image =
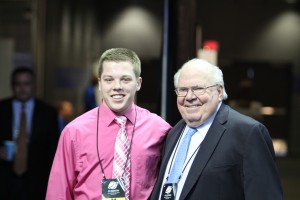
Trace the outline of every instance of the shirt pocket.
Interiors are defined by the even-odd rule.
[[[154,186],[157,177],[158,171],[158,165],[160,158],[160,156],[156,155],[141,155],[137,156],[137,165],[135,166],[136,174],[136,180],[137,184],[138,184],[145,188],[150,188],[148,187]]]

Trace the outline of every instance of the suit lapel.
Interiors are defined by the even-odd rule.
[[[41,108],[37,108],[39,107],[39,103],[35,98],[34,100],[34,104],[32,112],[31,129],[30,137],[30,141],[34,141],[34,138],[35,140],[37,130],[36,130],[38,126],[40,126],[39,122],[40,118],[44,115],[41,112]]]
[[[181,120],[176,127],[173,128],[174,132],[171,131],[168,135],[167,142],[166,140],[167,147],[166,145],[165,150],[162,162],[163,168],[165,169],[171,156],[175,146],[176,145],[181,133],[186,125],[186,123],[182,120]]]
[[[7,105],[5,107],[6,111],[4,111],[5,115],[7,116],[4,118],[8,120],[6,121],[4,121],[0,122],[5,124],[1,126],[7,127],[5,129],[6,131],[4,133],[4,138],[8,140],[13,140],[13,130],[12,126],[13,122],[13,107],[12,103],[13,99],[9,99],[11,100],[7,101]]]
[[[196,156],[190,170],[181,193],[180,199],[185,199],[188,194],[201,175],[204,168],[211,157],[221,138],[226,129],[223,125],[227,120],[228,112],[228,107],[223,104],[221,107],[214,120],[204,139]]]
[[[182,131],[186,124],[182,119],[181,121],[177,123],[175,127],[169,132],[166,140],[161,165],[159,174],[156,185],[155,185],[153,194],[154,194],[151,199],[157,199],[159,198],[160,190],[162,186],[164,175],[166,172],[166,168],[169,160],[172,154],[174,148]]]

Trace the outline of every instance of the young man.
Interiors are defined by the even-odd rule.
[[[69,200],[73,199],[83,200],[116,199],[147,200],[152,190],[158,174],[158,164],[161,158],[162,143],[171,126],[160,117],[134,104],[134,99],[136,92],[140,90],[142,82],[140,75],[141,71],[141,63],[136,53],[128,49],[120,48],[116,48],[108,50],[102,54],[99,63],[99,89],[102,95],[102,100],[99,107],[93,109],[80,116],[66,126],[62,133],[59,143],[49,179],[47,195],[46,200],[55,200],[60,199]],[[116,122],[116,118],[121,118],[126,119],[125,128]],[[123,133],[123,140],[125,137],[125,142],[119,142],[119,133]]]
[[[180,70],[175,74],[174,79],[175,90],[177,95],[177,107],[183,119],[179,121],[169,133],[166,140],[160,172],[150,200],[161,200],[165,199],[174,200],[196,200],[200,199],[209,200],[244,200],[248,199],[259,200],[283,200],[281,184],[274,160],[275,156],[272,142],[267,129],[264,125],[253,119],[237,112],[222,102],[228,97],[225,90],[222,71],[217,67],[203,60],[197,59],[193,59],[184,64]],[[184,152],[180,158],[180,152]]]

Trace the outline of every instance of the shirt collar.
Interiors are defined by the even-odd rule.
[[[218,106],[215,112],[203,123],[197,127],[196,127],[199,132],[200,128],[207,127],[209,128],[211,124],[212,124],[215,117],[221,106],[222,102],[219,102]],[[188,125],[186,126],[190,128],[192,128],[188,126]]]
[[[33,108],[34,104],[34,99],[33,97],[31,98],[25,102],[22,102],[16,99],[13,100],[13,104],[19,107],[20,107],[20,110],[23,103],[24,103],[26,111],[28,109],[32,110],[31,109]]]
[[[211,125],[216,115],[219,110],[222,103],[223,102],[219,102],[218,106],[216,110],[213,114],[204,124],[204,125],[207,124]]]
[[[104,122],[106,126],[109,126],[114,120],[118,115],[112,111],[105,105],[104,104],[102,100],[99,106],[100,111],[99,114],[99,118]],[[136,112],[135,106],[137,105],[133,104],[132,105],[126,112],[125,112],[123,116],[125,116],[128,120],[129,121],[133,124],[134,124]]]

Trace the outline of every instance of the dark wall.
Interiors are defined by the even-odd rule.
[[[299,125],[298,121],[300,117],[299,97],[299,93],[296,89],[296,80],[299,80],[300,74],[300,59],[299,55],[300,49],[300,16],[299,3],[289,4],[284,1],[255,0],[249,1],[224,0],[218,1],[200,0],[197,6],[197,23],[201,28],[201,40],[218,40],[220,47],[218,54],[218,64],[224,71],[225,86],[229,94],[229,100],[236,98],[237,85],[240,79],[247,76],[247,69],[252,68],[255,72],[253,79],[256,89],[256,98],[263,102],[264,106],[272,106],[282,108],[285,114],[269,116],[265,116],[265,122],[271,131],[271,135],[275,137],[288,138],[290,154],[300,154],[300,148],[297,143],[300,139]]]
[[[144,37],[149,31],[143,32],[134,31],[134,39],[136,46],[132,46],[131,42],[127,46],[136,48],[141,57],[143,65],[142,75],[144,80],[142,90],[138,93],[137,102],[154,112],[160,114],[161,66],[163,19],[163,1],[159,0],[150,1],[146,0],[139,1],[135,0],[118,1],[90,0],[85,1],[75,0],[49,1],[43,0],[39,1],[19,1],[13,6],[11,1],[1,1],[1,24],[0,37],[10,37],[14,39],[16,51],[30,53],[38,66],[39,72],[43,73],[39,80],[39,86],[43,93],[42,98],[54,104],[60,99],[72,99],[79,114],[81,110],[83,91],[89,80],[89,76],[94,69],[94,65],[103,51],[107,48],[126,45],[128,40],[122,31],[112,43],[106,41],[105,35],[115,21],[123,11],[132,6],[141,8],[156,20],[157,25],[153,27],[159,46],[157,42],[153,52],[152,44],[152,38]],[[237,61],[241,61],[278,64],[282,63],[289,65],[288,70],[291,74],[290,80],[279,76],[277,70],[262,67],[255,80],[262,90],[258,95],[267,105],[282,105],[291,112],[287,120],[292,152],[300,152],[300,145],[296,142],[300,140],[300,125],[298,121],[300,117],[299,92],[297,85],[300,79],[300,43],[299,4],[288,4],[284,1],[258,0],[245,1],[229,0],[175,0],[170,2],[170,11],[169,19],[170,25],[169,44],[170,52],[169,57],[168,86],[168,93],[169,121],[173,124],[181,118],[176,107],[176,97],[173,91],[173,75],[184,61],[197,55],[193,53],[197,38],[203,40],[214,39],[220,43],[218,64],[221,68],[234,67]],[[225,71],[225,79],[228,83],[229,98],[234,98],[234,90],[230,80],[234,80],[237,69]],[[59,84],[59,77],[65,77],[64,81],[70,81],[72,87],[65,87]],[[201,27],[201,35],[195,36],[196,25]],[[23,15],[29,6],[32,15]],[[45,19],[45,23],[38,17],[41,12]],[[280,83],[280,90],[271,86]],[[287,93],[277,95],[279,91]],[[194,20],[193,13],[195,9],[196,15]],[[287,23],[278,25],[284,21]],[[42,31],[35,33],[37,29]],[[35,45],[41,45],[37,49]],[[191,15],[186,17],[186,13]]]

